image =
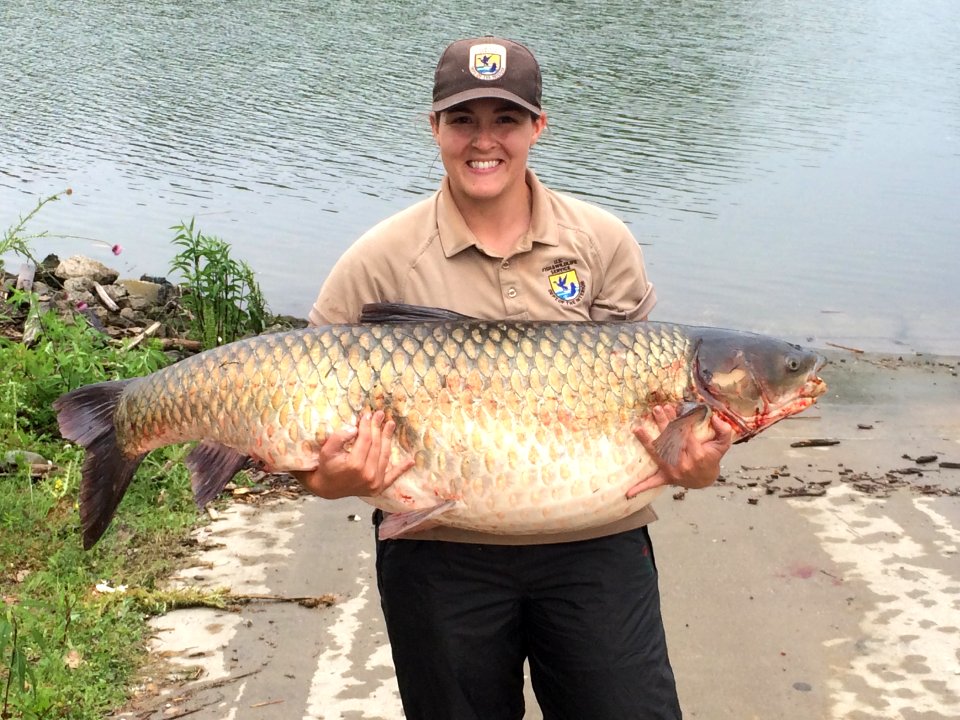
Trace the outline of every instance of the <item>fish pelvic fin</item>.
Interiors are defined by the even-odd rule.
[[[670,422],[653,443],[654,448],[661,459],[668,465],[676,465],[680,459],[680,455],[688,437],[698,425],[708,422],[711,415],[711,410],[707,405],[697,404],[687,409]]]
[[[228,446],[205,439],[186,456],[185,463],[191,472],[191,483],[196,504],[201,508],[216,498],[231,479],[247,464],[249,457]]]
[[[83,546],[86,551],[92,548],[105,532],[136,470],[146,455],[129,456],[123,453],[117,442],[114,414],[121,393],[132,380],[118,380],[83,386],[60,397],[53,403],[62,437],[84,447],[86,452],[82,470],[80,494],[80,515],[83,534]]]
[[[436,525],[435,519],[455,506],[456,500],[447,500],[433,507],[405,512],[386,515],[380,524],[378,534],[380,540],[392,539],[405,535],[414,533],[419,530],[425,530]]]

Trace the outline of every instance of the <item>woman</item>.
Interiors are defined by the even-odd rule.
[[[558,536],[506,537],[440,527],[377,543],[378,583],[406,718],[486,720],[523,717],[523,661],[529,658],[533,687],[545,718],[679,718],[680,711],[663,633],[656,573],[647,525],[657,517],[648,507],[613,525]],[[527,48],[505,39],[486,37],[456,41],[444,51],[436,69],[430,124],[446,173],[437,193],[375,226],[347,251],[329,275],[309,316],[314,324],[356,322],[365,302],[399,302],[435,306],[486,319],[629,320],[646,318],[656,301],[653,286],[647,279],[640,247],[621,221],[602,209],[546,189],[527,167],[528,155],[548,124],[542,108],[539,64]],[[298,475],[307,489],[321,497],[370,496],[382,492],[412,464],[390,465],[389,447],[396,426],[379,412],[361,418],[357,428],[334,434],[324,443],[318,469]],[[629,494],[667,483],[702,488],[717,479],[720,459],[732,441],[728,427],[714,420],[715,439],[701,444],[692,439],[677,463],[636,484]],[[666,407],[655,412],[661,430],[676,413]],[[638,429],[637,439],[652,452],[651,439]]]

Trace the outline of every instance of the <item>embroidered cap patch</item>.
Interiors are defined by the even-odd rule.
[[[503,45],[488,43],[471,46],[470,51],[470,71],[475,77],[485,80],[495,80],[503,76],[506,68],[506,50]]]

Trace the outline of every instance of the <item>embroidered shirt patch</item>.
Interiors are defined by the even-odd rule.
[[[572,267],[576,261],[570,260],[558,260],[543,269],[543,272],[548,273],[549,292],[552,297],[559,302],[566,305],[572,305],[577,303],[584,297],[585,283],[579,276],[576,269]]]

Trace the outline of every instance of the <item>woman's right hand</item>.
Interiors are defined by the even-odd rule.
[[[318,466],[312,470],[290,472],[308,492],[327,499],[334,499],[352,496],[367,497],[379,495],[415,463],[410,457],[395,465],[390,464],[391,446],[397,424],[392,420],[387,420],[382,410],[371,412],[367,412],[361,417],[356,428],[347,428],[330,434],[323,443],[320,450]]]

